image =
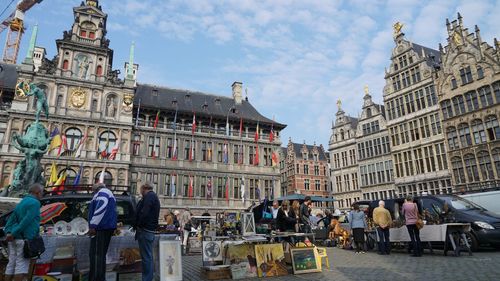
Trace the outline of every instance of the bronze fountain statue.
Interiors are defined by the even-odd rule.
[[[37,100],[36,109],[36,118],[34,122],[28,126],[24,135],[20,135],[14,132],[12,138],[12,143],[20,152],[24,154],[24,159],[19,162],[14,171],[13,180],[9,187],[5,187],[0,194],[0,196],[18,197],[27,193],[29,187],[34,183],[39,183],[45,186],[45,179],[42,174],[43,170],[40,161],[44,154],[48,151],[51,140],[48,130],[39,122],[40,116],[43,110],[47,119],[49,116],[47,99],[44,91],[32,83],[21,82],[16,87],[16,93],[20,96],[35,96]]]

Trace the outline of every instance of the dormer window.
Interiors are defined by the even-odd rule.
[[[96,35],[95,31],[97,29],[95,24],[91,22],[87,21],[85,22],[84,22],[80,25],[80,29],[79,36],[83,38],[95,39]]]
[[[154,96],[158,96],[158,90],[157,89],[153,89],[152,91],[152,95]]]
[[[303,160],[308,160],[308,153],[304,152],[302,154]]]
[[[220,104],[221,100],[218,98],[216,98],[215,101],[215,105],[216,105],[220,106],[221,102]]]

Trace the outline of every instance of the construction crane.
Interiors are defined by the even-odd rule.
[[[24,13],[36,4],[40,3],[44,0],[22,0],[18,2],[18,3],[14,11],[5,19],[0,23],[0,34],[7,28],[8,32],[3,54],[3,62],[11,64],[15,64],[17,60],[20,44],[25,27],[23,22],[24,20]]]

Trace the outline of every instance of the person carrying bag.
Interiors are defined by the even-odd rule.
[[[413,202],[413,198],[409,195],[405,200],[405,202],[402,207],[402,211],[405,217],[405,221],[411,241],[412,257],[418,257],[422,256],[422,250],[420,238],[419,233],[420,228],[418,227],[419,213],[417,204]],[[423,221],[422,224],[423,226]]]

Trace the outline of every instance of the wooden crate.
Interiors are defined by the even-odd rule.
[[[202,268],[202,272],[204,277],[209,280],[216,280],[227,279],[231,279],[231,272],[230,267],[226,267],[216,270],[209,270],[205,268]]]

